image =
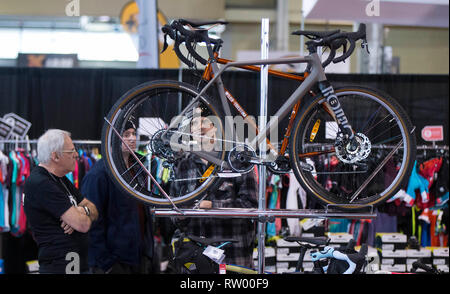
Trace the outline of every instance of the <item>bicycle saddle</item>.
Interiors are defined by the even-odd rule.
[[[293,35],[303,35],[310,39],[322,38],[327,37],[340,32],[340,30],[326,31],[306,31],[298,30],[291,33]]]
[[[291,242],[295,242],[308,243],[316,245],[327,245],[328,241],[328,238],[326,237],[302,237],[290,236],[283,239],[286,241]]]
[[[201,26],[208,25],[222,24],[225,25],[229,23],[226,21],[221,21],[217,20],[213,21],[206,21],[200,22],[183,19],[179,19],[179,23],[180,23],[183,25],[189,25],[196,28]]]
[[[223,238],[209,238],[199,237],[188,235],[186,237],[193,241],[201,244],[206,246],[218,243],[229,242],[237,242],[239,241],[235,239]]]

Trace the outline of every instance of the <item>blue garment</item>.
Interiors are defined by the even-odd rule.
[[[414,165],[409,181],[406,193],[412,198],[408,203],[409,207],[413,205],[416,197],[415,190],[419,190],[420,193],[429,193],[429,188],[428,190],[429,183],[427,179],[426,179],[418,173],[417,165],[417,161],[415,161]]]
[[[73,173],[72,172],[67,174],[66,173],[66,177],[69,179],[71,183],[74,183]]]
[[[270,183],[272,189],[269,200],[269,209],[277,209],[277,203],[279,203],[279,199],[277,198],[281,197],[279,189],[282,187],[281,184],[281,177],[278,175],[272,175],[272,177]],[[267,225],[267,235],[269,238],[273,237],[277,235],[277,221],[273,221],[275,222],[268,222]]]
[[[94,222],[89,232],[89,248],[88,257],[89,266],[103,269],[105,271],[109,269],[117,262],[128,264],[134,266],[139,266],[144,254],[151,258],[153,254],[153,238],[151,230],[152,226],[152,222],[151,217],[147,217],[147,221],[146,225],[147,231],[144,238],[141,234],[141,229],[139,219],[139,202],[118,189],[109,177],[103,158],[97,162],[83,178],[81,186],[82,195],[95,204],[99,213],[98,221]]]
[[[431,239],[430,230],[431,224],[424,221],[421,221],[422,230],[421,233],[421,247],[426,247],[431,246]]]
[[[337,233],[335,232],[344,233],[348,233],[349,231],[349,227],[351,223],[351,220],[347,219],[329,219],[329,232]]]

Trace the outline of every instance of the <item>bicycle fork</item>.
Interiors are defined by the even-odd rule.
[[[318,86],[321,92],[322,93],[331,109],[331,114],[337,122],[339,129],[350,141],[350,142],[354,141],[354,135],[353,131],[343,110],[337,97],[331,84],[328,80],[318,82]]]

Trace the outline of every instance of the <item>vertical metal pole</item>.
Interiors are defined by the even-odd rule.
[[[182,110],[182,95],[181,91],[178,95],[178,112],[179,114]],[[183,80],[183,70],[180,64],[180,67],[178,71],[178,78],[179,82],[182,82]],[[170,123],[169,121],[168,123]]]
[[[383,40],[384,30],[382,24],[374,23],[367,23],[367,39],[369,46],[370,51],[370,55],[365,52],[365,50],[358,50],[360,63],[359,62],[360,70],[359,68],[360,73],[365,73],[376,74],[381,72],[381,63],[383,56],[382,47],[383,49]]]
[[[260,84],[261,88],[260,105],[259,130],[263,130],[267,123],[267,103],[268,81],[268,65],[261,65],[261,79]],[[265,263],[265,256],[264,252],[265,248],[265,228],[266,220],[259,219],[258,226],[258,273],[264,273]],[[260,212],[266,209],[266,167],[263,165],[259,165],[259,195],[258,208]],[[261,32],[261,59],[268,59],[269,43],[269,19],[266,18],[262,19]],[[266,140],[261,140],[259,151],[260,157],[265,157],[266,149]]]
[[[289,51],[289,38],[288,40],[289,34],[289,10],[288,6],[289,4],[289,0],[277,0],[277,19],[276,23],[277,33],[276,35],[277,39],[277,51]]]
[[[304,30],[305,22],[304,5],[303,0],[302,2],[301,13],[301,17],[300,28],[302,31]],[[300,56],[305,56],[304,47],[304,37],[302,34],[300,37]]]
[[[137,64],[137,68],[159,68],[158,28],[157,9],[157,0],[138,0],[137,2],[139,9],[139,24],[138,28],[139,38],[139,58]]]

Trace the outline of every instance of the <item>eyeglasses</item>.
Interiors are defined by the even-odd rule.
[[[72,154],[77,152],[75,148],[71,150],[65,150],[59,151],[62,153],[67,153]]]
[[[63,150],[59,152],[66,153],[72,153],[76,152],[76,151],[75,147],[74,149],[68,150]]]

